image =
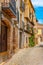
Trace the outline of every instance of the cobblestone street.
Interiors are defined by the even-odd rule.
[[[11,60],[10,60],[6,63],[3,65],[43,65],[43,47],[35,46],[37,47],[32,48],[22,49],[11,58]]]
[[[43,0],[34,0],[36,1],[32,0],[0,0],[0,65],[43,65]]]

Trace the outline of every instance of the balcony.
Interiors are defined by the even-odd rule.
[[[16,16],[16,1],[14,0],[4,0],[4,2],[2,4],[2,10],[10,16],[11,18],[15,18]]]
[[[38,32],[37,28],[34,28],[34,34],[37,34]]]
[[[23,1],[21,0],[20,4],[20,8],[23,13],[25,10],[25,5]]]
[[[27,27],[27,31],[31,33],[32,33],[32,30],[30,26],[28,24]]]
[[[29,26],[29,25],[28,23],[25,29],[25,31],[31,34],[33,33],[33,28]]]

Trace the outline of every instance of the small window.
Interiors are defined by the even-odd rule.
[[[24,22],[22,20],[22,26],[24,30]]]
[[[19,23],[19,11],[17,9],[17,20]]]
[[[30,8],[29,9],[29,14],[30,20],[32,15]]]
[[[27,42],[27,36],[26,38],[26,44]]]

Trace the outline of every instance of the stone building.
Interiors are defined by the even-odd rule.
[[[35,23],[34,19],[35,15],[35,11],[33,6],[31,2],[31,0],[24,0],[25,2],[25,11],[24,15],[25,23],[26,27],[25,25],[25,36],[26,36],[25,40],[25,44],[24,44],[27,48],[29,45],[29,39],[33,33],[32,30],[33,29],[34,29],[35,24],[33,23]]]
[[[1,30],[0,28],[1,35],[0,33],[0,61],[1,59],[0,63],[8,58],[10,58],[18,47],[18,29],[16,25],[17,24],[18,24],[16,10],[16,1],[14,0],[3,0],[1,4],[0,5],[1,10],[0,11],[1,18],[0,19],[0,24],[1,22],[0,26]]]
[[[19,43],[18,47],[19,45],[19,48],[24,48],[24,15],[25,7],[24,0],[17,0],[16,3],[17,3],[16,8],[17,6],[18,16],[18,23],[19,21],[18,26],[19,34],[18,32],[19,38],[18,39]]]
[[[35,21],[34,24],[35,24],[34,29],[35,40],[33,41],[35,41],[35,45],[39,44],[38,43],[37,31],[38,31],[38,24],[37,26],[38,21],[35,16],[34,21]]]
[[[33,30],[35,25],[37,25],[33,23],[35,23],[35,17],[36,19],[35,15],[35,11],[33,6],[31,2],[31,0],[19,0],[15,1],[17,2],[17,9],[19,13],[19,25],[18,23],[19,28],[18,26],[19,32],[19,48],[22,48],[30,46],[29,45],[29,37],[31,37],[32,33],[33,35],[32,28]]]
[[[1,59],[0,63],[4,61],[8,58],[12,57],[12,56],[16,51],[18,49],[24,48],[25,46],[25,48],[29,46],[29,36],[30,38],[33,33],[32,29],[34,29],[35,23],[34,25],[35,21],[35,18],[34,20],[35,16],[35,11],[31,2],[31,0],[2,0],[2,2],[0,6],[1,7],[0,16],[1,14],[0,19],[0,61]]]
[[[40,44],[40,42],[43,42],[43,24],[41,24],[37,23],[38,28],[37,35],[38,40],[38,44]]]

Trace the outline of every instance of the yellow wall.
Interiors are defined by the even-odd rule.
[[[25,8],[24,16],[29,18],[29,4],[28,6],[26,3]]]
[[[42,33],[41,29],[38,29],[38,35],[41,34],[42,34]]]
[[[34,10],[30,2],[30,0],[24,0],[25,2],[25,8],[24,17],[27,17],[32,23],[32,14],[35,14]],[[31,11],[31,15],[30,14]],[[31,18],[29,17],[31,16]]]

